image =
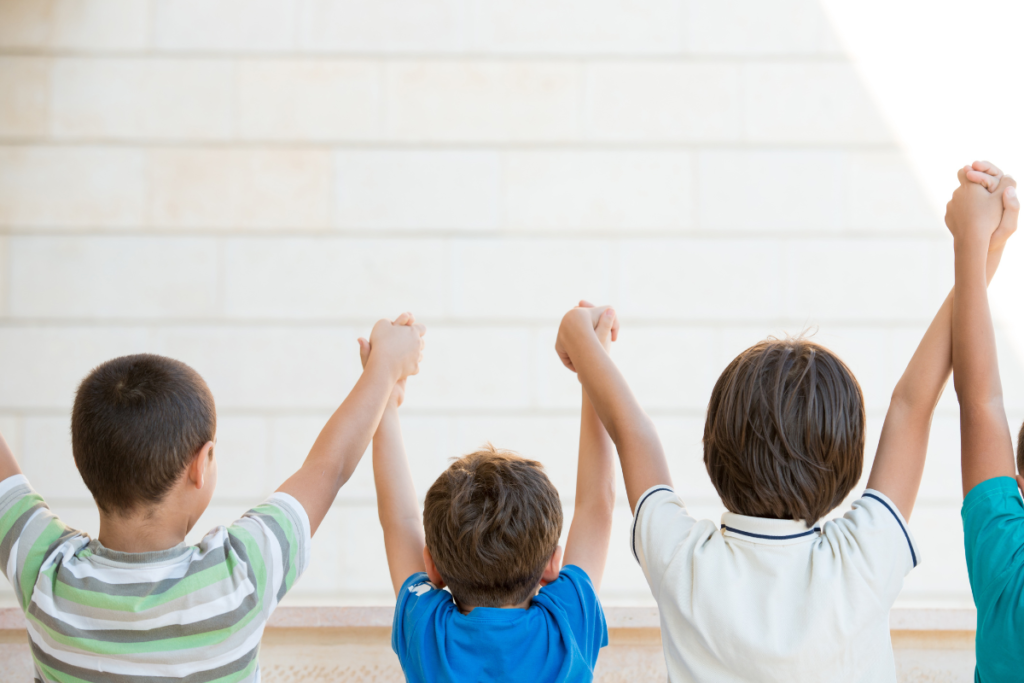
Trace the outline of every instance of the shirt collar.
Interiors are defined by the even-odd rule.
[[[808,527],[804,520],[790,520],[745,516],[729,512],[725,512],[722,516],[722,532],[725,536],[757,543],[778,544],[786,544],[797,543],[816,539],[820,532],[820,525]]]
[[[98,539],[90,539],[87,548],[91,553],[94,561],[98,560],[103,563],[115,565],[137,565],[144,564],[148,565],[173,564],[187,556],[191,556],[193,548],[182,542],[171,548],[157,551],[137,552],[127,552],[112,550],[102,545]]]

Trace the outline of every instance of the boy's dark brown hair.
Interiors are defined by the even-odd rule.
[[[750,516],[802,520],[811,525],[841,503],[858,481],[863,468],[865,413],[862,390],[848,367],[828,349],[803,338],[780,340],[770,338],[745,350],[730,363],[716,383],[709,403],[703,440],[705,465],[722,501],[731,512]]]
[[[203,379],[189,366],[173,359],[151,354],[137,354],[112,359],[94,368],[81,383],[76,393],[71,424],[73,455],[78,470],[100,509],[109,513],[128,513],[139,507],[160,502],[206,442],[214,440],[216,431],[216,413],[212,395]]]
[[[460,605],[495,607],[520,604],[530,598],[555,550],[561,533],[563,517],[559,495],[538,462],[525,459],[510,451],[499,450],[488,444],[485,448],[456,460],[433,484],[426,495],[424,513],[426,544],[439,573]]]
[[[1018,473],[1024,475],[1024,424],[1023,422],[1018,435],[1017,450],[1017,465]]]

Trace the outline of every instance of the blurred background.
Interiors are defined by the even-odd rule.
[[[450,460],[488,441],[544,462],[572,515],[580,386],[552,352],[557,320],[580,298],[615,304],[625,327],[613,353],[661,432],[679,489],[694,513],[717,519],[723,510],[702,465],[701,435],[706,402],[717,375],[738,351],[767,336],[807,331],[845,358],[862,383],[870,416],[865,481],[891,390],[952,282],[952,249],[941,216],[959,165],[989,157],[1011,172],[1024,162],[1016,115],[1019,10],[1006,0],[967,8],[964,3],[857,0],[0,0],[0,427],[33,483],[67,522],[96,534],[98,517],[71,459],[68,414],[78,380],[103,359],[145,350],[191,363],[208,381],[218,402],[220,484],[193,539],[258,503],[299,466],[325,420],[344,397],[360,371],[356,341],[379,318],[410,310],[430,328],[421,375],[412,379],[401,417],[420,495]],[[901,606],[970,606],[960,519],[958,411],[950,389],[938,409],[922,492],[911,521],[924,561],[907,579]],[[368,457],[343,491],[315,539],[312,567],[285,601],[292,604],[388,604],[392,601]],[[1024,248],[1012,241],[993,289],[1009,418],[1014,432],[1024,416],[1024,325],[1017,321],[1024,284]],[[603,596],[607,604],[653,604],[641,573],[627,551],[629,510],[623,493]],[[0,599],[14,603],[5,582]]]

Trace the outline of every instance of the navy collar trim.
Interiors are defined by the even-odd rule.
[[[785,535],[773,535],[761,534],[744,531],[722,524],[720,529],[738,534],[759,539],[780,540],[789,540],[803,537],[818,533],[821,531],[820,527],[815,527],[804,532],[795,534]]]

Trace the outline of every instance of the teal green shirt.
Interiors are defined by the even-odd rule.
[[[977,608],[976,659],[975,682],[1000,683],[1021,680],[1024,670],[1024,505],[1014,478],[998,477],[979,483],[965,498],[962,510],[967,565],[972,592]]]

